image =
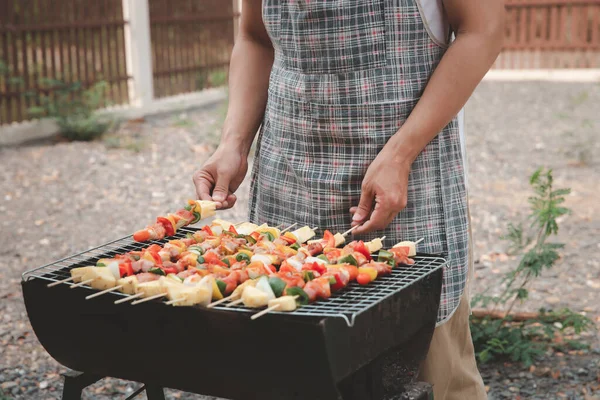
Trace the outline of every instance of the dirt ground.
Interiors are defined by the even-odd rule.
[[[159,214],[175,210],[194,193],[191,178],[193,172],[209,155],[218,138],[223,104],[212,108],[130,122],[119,129],[119,133],[91,143],[37,143],[19,147],[0,149],[0,269],[0,388],[4,398],[33,399],[59,398],[62,385],[60,374],[66,370],[50,357],[40,345],[28,322],[20,288],[21,272],[128,234],[152,221]],[[561,220],[559,240],[567,244],[558,265],[533,284],[529,302],[521,309],[534,311],[540,307],[559,308],[566,306],[583,313],[600,323],[600,242],[600,200],[600,168],[598,131],[600,127],[600,84],[513,83],[483,82],[468,104],[466,118],[470,185],[469,189],[475,241],[476,279],[473,291],[497,290],[502,273],[515,264],[515,259],[506,255],[506,244],[499,239],[509,222],[527,221],[528,176],[539,166],[553,168],[557,187],[569,187],[573,190],[566,203],[574,212]],[[592,349],[572,354],[550,353],[531,370],[516,365],[497,363],[480,366],[492,399],[600,399],[600,352],[597,331],[583,337]],[[134,391],[139,385],[108,378],[86,389],[84,399],[111,399]],[[240,222],[246,218],[247,181],[239,192],[239,205],[222,217]],[[169,390],[169,398],[206,398]]]

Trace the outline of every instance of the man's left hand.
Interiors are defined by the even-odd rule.
[[[385,229],[402,209],[406,208],[408,178],[410,171],[410,162],[402,161],[388,150],[384,148],[370,165],[363,180],[361,197],[358,206],[352,207],[349,212],[353,215],[352,226],[361,225],[353,231],[355,235]]]

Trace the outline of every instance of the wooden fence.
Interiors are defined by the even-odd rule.
[[[127,65],[127,59],[152,64],[151,80],[140,86],[154,92],[154,97],[163,97],[200,90],[225,83],[228,63],[233,44],[236,13],[231,0],[0,0],[0,125],[30,119],[29,109],[39,103],[35,97],[41,93],[49,93],[47,79],[59,80],[68,83],[80,82],[86,88],[99,81],[107,82],[106,100],[111,105],[128,104],[132,99],[132,87],[139,87],[130,83],[140,77],[134,76],[137,70]],[[132,42],[128,43],[127,29],[130,21],[125,20],[123,4],[129,2],[129,17],[139,16],[142,3],[147,1],[150,23],[149,30],[141,26],[129,30]],[[139,35],[150,35],[150,46],[147,58],[140,59],[140,49],[135,48],[140,42]]]
[[[234,15],[233,2],[224,0],[184,1],[178,0],[177,7],[173,7],[173,0],[150,0],[150,14],[154,91],[155,97],[164,97],[182,93],[196,91],[212,86],[219,86],[225,83],[234,36]]]
[[[123,37],[124,25],[121,0],[0,0],[0,60],[8,70],[0,74],[0,124],[28,119],[28,108],[37,104],[34,94],[43,93],[49,85],[43,81],[50,78],[68,83],[81,82],[85,87],[102,80],[108,83],[107,96],[113,103],[120,104],[128,101],[124,42]]]
[[[494,67],[502,69],[557,68],[600,68],[600,0],[506,0],[507,17],[505,42],[503,50]]]

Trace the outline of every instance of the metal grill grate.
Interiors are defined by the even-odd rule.
[[[439,269],[447,263],[444,258],[433,256],[416,256],[414,266],[401,266],[394,269],[391,275],[379,278],[368,285],[362,286],[354,282],[340,292],[335,294],[329,300],[320,300],[316,302],[299,308],[293,312],[271,312],[275,314],[279,314],[320,317],[336,317],[343,318],[349,326],[353,326],[356,316],[373,306]],[[159,241],[151,241],[143,243],[134,242],[130,235],[43,266],[25,272],[22,276],[24,280],[35,278],[43,279],[51,282],[61,280],[70,277],[69,271],[73,268],[95,264],[98,259],[112,257],[118,254],[141,249],[153,244],[161,245],[175,238],[184,238],[187,233],[194,233],[197,229],[181,228],[175,236]],[[224,303],[212,309],[219,310],[256,313],[258,310],[239,306],[226,307]],[[119,292],[111,292],[110,295],[123,297],[127,295]],[[83,289],[94,290],[85,285]]]

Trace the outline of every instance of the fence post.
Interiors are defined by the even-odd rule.
[[[122,0],[123,10],[123,17],[126,22],[124,30],[126,61],[127,72],[130,77],[128,84],[130,105],[141,107],[146,106],[153,102],[154,96],[151,42],[149,8],[148,0]]]

